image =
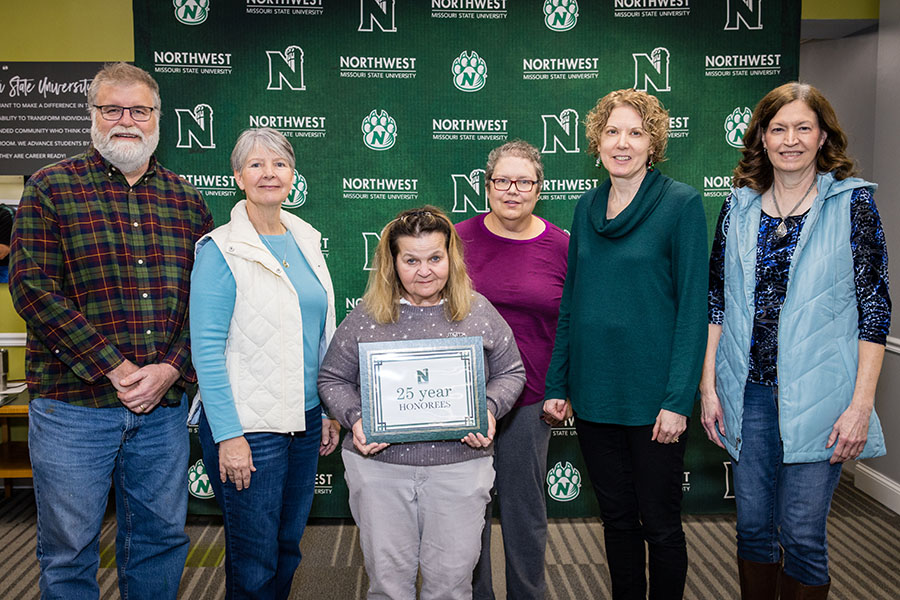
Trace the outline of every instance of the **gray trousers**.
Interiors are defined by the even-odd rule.
[[[412,466],[383,463],[344,450],[342,454],[349,491],[349,504],[360,533],[360,541],[369,582],[368,599],[415,600],[417,571],[422,573],[421,600],[464,600],[472,597],[471,575],[478,558],[481,531],[484,525],[484,508],[489,500],[494,477],[491,456],[446,465]]]
[[[551,429],[541,418],[543,403],[516,408],[499,420],[494,442],[495,490],[496,498],[486,509],[486,525],[482,534],[482,549],[478,564],[474,572],[474,600],[494,600],[492,583],[490,550],[492,509],[495,502],[499,505],[501,525],[506,563],[505,567],[507,598],[518,600],[543,600],[546,593],[544,558],[547,539],[547,526],[545,480],[547,472],[547,455]]]

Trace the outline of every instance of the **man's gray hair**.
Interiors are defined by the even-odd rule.
[[[99,89],[103,85],[108,84],[118,86],[124,86],[136,84],[146,85],[150,90],[154,99],[154,107],[158,113],[161,113],[161,102],[158,84],[149,73],[138,67],[124,62],[106,63],[94,77],[88,91],[87,100],[89,110],[93,110]]]
[[[295,169],[295,157],[293,148],[283,134],[276,130],[268,127],[246,129],[239,135],[231,156],[231,162],[232,170],[236,172],[241,171],[254,147],[258,145],[262,148],[268,150],[279,157],[288,159],[291,169]]]

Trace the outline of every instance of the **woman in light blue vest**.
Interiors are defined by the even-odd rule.
[[[847,141],[830,104],[815,87],[794,82],[775,88],[759,102],[745,133],[743,155],[734,173],[734,189],[722,207],[710,262],[709,339],[701,384],[702,420],[708,438],[731,453],[737,511],[738,561],[742,598],[777,598],[780,586],[781,598],[826,598],[830,586],[825,522],[844,461],[883,455],[885,450],[881,427],[872,407],[890,321],[887,258],[884,235],[873,197],[875,185],[852,176],[856,169],[845,153]]]

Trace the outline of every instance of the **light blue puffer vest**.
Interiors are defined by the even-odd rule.
[[[786,463],[814,462],[830,459],[834,448],[825,448],[834,423],[850,403],[856,380],[858,352],[858,312],[850,240],[850,202],[853,189],[866,186],[873,192],[876,185],[857,178],[836,181],[831,173],[818,175],[818,194],[808,214],[790,264],[786,297],[779,320],[777,369],[778,379],[779,422]],[[732,457],[738,460],[740,452],[744,389],[749,370],[749,352],[754,310],[757,244],[761,207],[761,196],[750,188],[733,189],[725,257],[725,319],[716,359],[716,389],[723,406],[726,435],[721,438]],[[879,420],[873,410],[870,420],[867,443],[860,458],[879,456],[886,452]]]

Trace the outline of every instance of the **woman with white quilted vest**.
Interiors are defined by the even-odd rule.
[[[854,162],[845,154],[847,139],[829,102],[813,86],[792,82],[772,90],[760,101],[745,132],[743,156],[734,173],[734,187],[721,210],[710,262],[709,337],[701,385],[702,421],[709,439],[731,454],[737,512],[738,561],[742,599],[826,599],[830,585],[825,521],[844,461],[885,454],[884,439],[873,405],[890,321],[887,257],[884,235],[873,196],[876,185],[854,177]]]
[[[317,390],[318,369],[336,325],[332,283],[320,247],[321,234],[303,220],[281,209],[293,185],[295,160],[292,147],[282,134],[269,128],[248,129],[239,136],[231,157],[235,180],[247,198],[234,205],[230,221],[198,241],[191,285],[190,306],[193,362],[198,375],[202,402],[199,431],[204,462],[224,519],[226,542],[226,598],[287,599],[295,572],[301,560],[299,545],[312,504],[318,456],[330,453],[337,446],[339,426],[323,416]]]

